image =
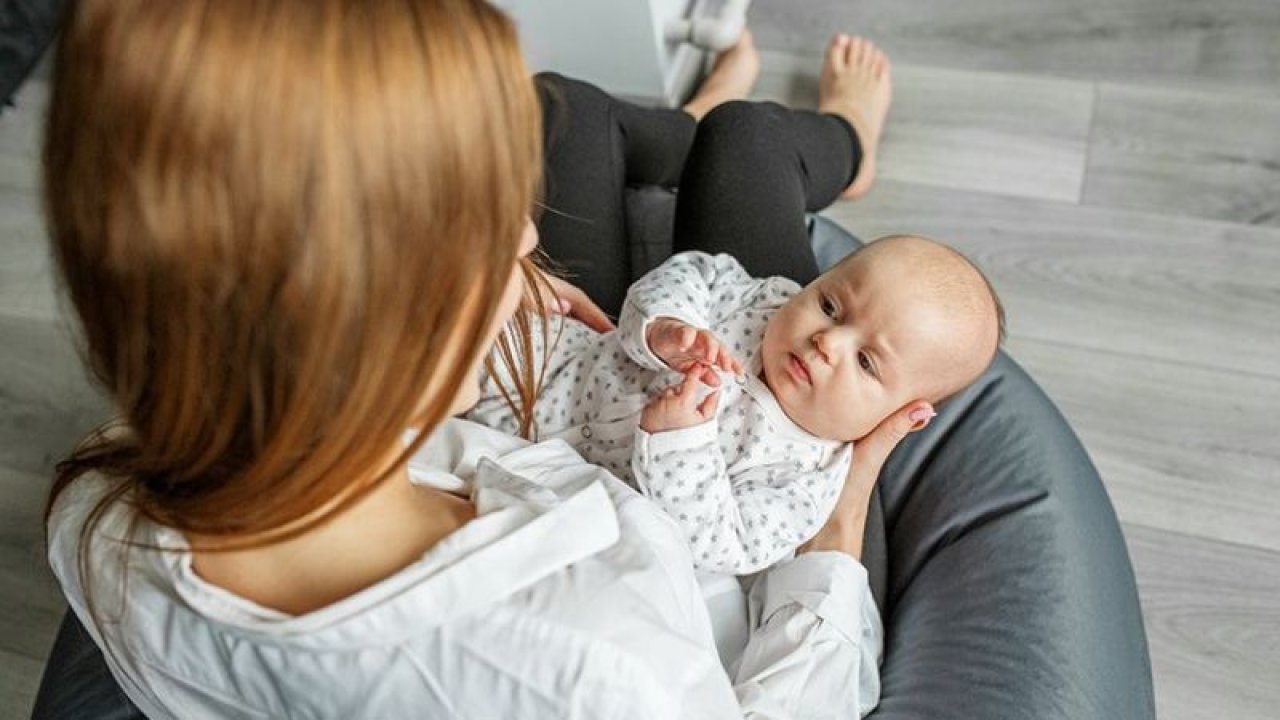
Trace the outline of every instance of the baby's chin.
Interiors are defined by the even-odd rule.
[[[779,393],[774,384],[769,380],[770,363],[765,363],[759,375],[759,379],[763,382],[773,395],[783,413],[797,426],[812,436],[823,439],[840,442],[851,442],[855,438],[870,432],[870,428],[856,436],[852,436],[849,432],[848,424],[837,425],[817,418],[813,418],[802,408],[794,407],[784,393]]]

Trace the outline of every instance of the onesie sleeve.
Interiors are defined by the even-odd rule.
[[[838,462],[825,468],[810,470],[789,462],[760,464],[729,474],[722,449],[717,441],[717,424],[714,420],[691,427],[652,434],[637,427],[631,467],[638,487],[676,521],[687,536],[696,569],[740,575],[759,571],[790,555],[796,547],[811,538],[826,521],[838,495],[847,462]]]
[[[757,279],[750,276],[732,256],[726,254],[712,255],[693,251],[676,254],[634,283],[629,291],[619,317],[618,334],[621,345],[633,361],[651,370],[664,370],[668,367],[649,350],[645,337],[648,324],[658,317],[671,317],[697,328],[712,329],[740,310],[751,307],[780,305],[798,286],[784,278]]]

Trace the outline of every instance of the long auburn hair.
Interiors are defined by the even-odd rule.
[[[517,261],[531,282],[540,277],[532,265],[516,258],[521,231],[540,191],[541,129],[536,94],[508,17],[479,0],[82,0],[76,2],[60,41],[44,147],[44,195],[56,262],[83,331],[89,367],[113,398],[120,414],[59,465],[48,508],[66,487],[89,472],[113,479],[114,488],[90,517],[85,536],[110,502],[124,497],[141,517],[189,533],[231,539],[209,550],[240,549],[295,537],[350,507],[389,476],[447,415],[451,401],[468,376]],[[385,459],[411,425],[424,430],[389,468]],[[533,389],[518,387],[527,427]],[[510,336],[528,340],[529,323]]]

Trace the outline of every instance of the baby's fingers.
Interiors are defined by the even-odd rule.
[[[698,363],[689,370],[697,375],[698,379],[704,384],[710,387],[717,388],[721,385],[721,381],[715,369],[710,365],[702,363]]]
[[[675,338],[677,351],[686,352],[690,352],[696,347],[699,337],[699,333],[697,329],[687,325],[681,325]]]
[[[697,404],[698,387],[699,383],[698,377],[700,372],[695,365],[695,368],[686,373],[685,377],[676,390],[675,395],[679,405],[687,409],[691,410],[695,408]]]
[[[698,359],[707,364],[714,364],[719,346],[719,342],[709,330],[698,330],[696,342],[693,347],[692,351]]]
[[[716,365],[722,369],[735,375],[741,374],[743,370],[741,362],[722,344],[719,349]]]
[[[671,391],[670,387],[659,392],[648,398],[645,406],[647,410],[655,410],[659,408],[670,395]]]
[[[720,391],[718,388],[707,395],[697,407],[697,411],[704,420],[709,419],[715,415],[718,408],[718,400],[720,395]]]
[[[740,366],[723,342],[707,331],[704,339],[706,344],[703,350],[703,358],[706,363],[736,374]]]

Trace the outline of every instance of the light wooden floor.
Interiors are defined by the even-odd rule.
[[[1280,4],[1272,0],[964,0],[804,0],[754,0],[751,23],[765,56],[759,96],[802,105],[816,102],[815,71],[824,42],[835,30],[868,34],[895,60],[895,101],[884,140],[880,183],[867,198],[828,211],[861,237],[913,231],[947,240],[977,259],[991,275],[1010,313],[1009,352],[1037,378],[1068,416],[1091,452],[1123,521],[1137,574],[1154,666],[1158,713],[1163,720],[1275,717],[1280,698],[1280,396]]]
[[[917,231],[952,242],[989,270],[1011,316],[1009,348],[1066,412],[1096,460],[1124,524],[1138,576],[1153,658],[1159,714],[1163,720],[1272,717],[1280,702],[1280,390],[1280,96],[1280,4],[1272,0],[911,0],[754,0],[751,23],[766,59],[758,96],[812,104],[821,45],[836,30],[869,34],[895,58],[895,99],[881,161],[881,182],[865,200],[835,206],[829,213],[862,237]],[[0,120],[0,718],[25,718],[63,605],[43,565],[39,516],[51,466],[105,410],[84,379],[53,289],[35,190],[38,129],[46,88],[36,81]]]

